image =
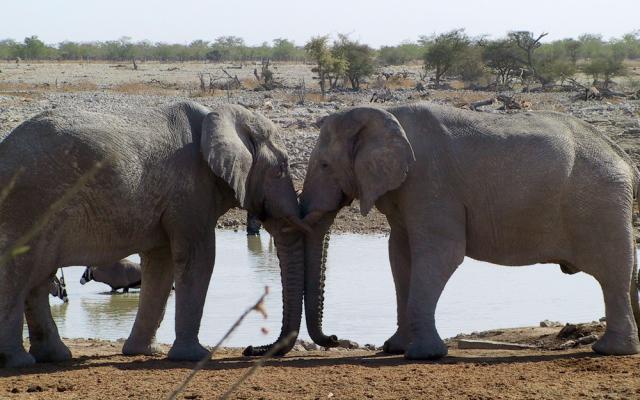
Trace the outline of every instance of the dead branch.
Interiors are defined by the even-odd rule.
[[[495,104],[493,103],[497,100],[494,98],[489,98],[489,99],[473,102],[468,105],[469,109],[474,111],[478,111],[477,109],[480,107]]]
[[[229,78],[236,83],[233,85],[239,89],[243,88],[243,86],[239,79],[238,79],[237,75],[233,76],[226,71],[225,69],[221,68],[222,72]]]

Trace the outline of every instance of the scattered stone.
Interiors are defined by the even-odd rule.
[[[20,391],[17,387],[13,387],[10,391],[12,393],[19,393]]]
[[[359,344],[353,341],[344,339],[343,340],[339,340],[339,347],[349,349],[356,349],[360,348]]]
[[[535,346],[524,344],[504,342],[484,340],[462,339],[458,339],[458,345],[459,349],[480,349],[503,350],[525,350],[537,348]]]
[[[568,340],[560,345],[558,348],[561,349],[565,349],[572,348],[577,346],[577,342],[574,340]]]
[[[592,335],[585,336],[578,339],[576,341],[577,344],[582,345],[590,344],[595,342],[598,340],[598,336],[594,334],[590,334]]]
[[[30,393],[35,392],[42,392],[43,390],[43,388],[39,385],[29,385],[27,388],[26,392]]]
[[[572,334],[577,331],[578,327],[574,324],[567,323],[560,331],[557,336],[559,338],[564,338],[568,337]]]
[[[564,325],[562,323],[557,321],[544,320],[540,322],[539,326],[542,327],[559,327]]]
[[[292,351],[300,352],[304,352],[307,351],[303,345],[299,344],[295,344],[292,349]]]
[[[296,340],[296,345],[298,345],[302,346],[304,350],[309,351],[314,351],[319,349],[319,346],[313,342],[300,339]]]

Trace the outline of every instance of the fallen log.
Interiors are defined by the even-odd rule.
[[[494,103],[496,99],[495,98],[492,98],[488,99],[482,100],[474,102],[468,104],[469,109],[474,111],[478,111],[477,109],[480,107],[494,104]]]

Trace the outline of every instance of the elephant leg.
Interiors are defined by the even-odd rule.
[[[632,277],[631,282],[630,295],[632,308],[637,329],[639,333],[639,341],[640,339],[640,300],[639,296],[640,276],[638,272],[637,251],[634,243],[634,249],[633,253],[634,257],[634,264]]]
[[[155,344],[155,338],[156,332],[163,318],[168,297],[171,291],[173,280],[173,261],[169,247],[162,247],[141,254],[142,265],[141,270],[141,285],[139,305],[135,321],[129,338],[125,341],[122,351],[124,355],[137,355],[142,354],[147,355],[160,353],[160,349]]]
[[[634,308],[632,304],[632,299],[637,302],[637,290],[634,298],[630,289],[634,286],[631,281],[633,275],[635,246],[630,239],[626,249],[617,249],[617,252],[607,251],[608,255],[606,259],[611,266],[610,268],[597,268],[585,267],[585,272],[594,271],[593,275],[599,282],[603,292],[607,325],[604,334],[592,347],[595,352],[606,355],[621,355],[636,354],[640,352],[640,345],[637,327],[634,318]]]
[[[400,354],[404,353],[410,341],[410,333],[407,315],[407,306],[409,294],[411,269],[411,264],[410,251],[407,234],[404,228],[391,223],[391,231],[389,241],[389,258],[396,292],[397,310],[397,331],[383,344],[383,351],[387,353],[396,354]]]
[[[0,367],[22,367],[34,364],[36,359],[24,349],[22,337],[24,309],[25,309],[25,289],[15,282],[17,282],[18,267],[14,262],[10,262],[0,268],[0,328]]]
[[[47,279],[33,288],[27,297],[25,305],[25,314],[28,326],[30,345],[29,353],[34,357],[37,362],[57,362],[71,359],[71,352],[60,338],[57,327],[52,317],[49,302],[49,277]]]
[[[208,354],[208,350],[199,343],[198,334],[206,296],[215,260],[215,243],[213,226],[210,226],[208,235],[203,235],[202,239],[191,241],[180,240],[172,243],[172,251],[176,270],[175,277],[176,308],[175,327],[176,338],[168,355],[169,359],[176,360],[199,361]]]
[[[426,249],[424,244],[429,243],[427,250],[416,252],[412,244],[412,264],[410,289],[407,309],[412,341],[405,352],[405,357],[409,359],[431,359],[443,357],[448,353],[447,347],[438,334],[435,323],[435,312],[438,301],[445,286],[449,279],[463,260],[465,253],[465,244],[463,240],[458,241],[447,238],[437,238],[431,237],[422,242],[422,248]]]

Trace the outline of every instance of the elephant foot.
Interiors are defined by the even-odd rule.
[[[208,350],[197,342],[177,342],[176,340],[167,355],[168,359],[176,361],[199,361],[204,358],[209,356],[209,350]]]
[[[27,352],[23,349],[11,352],[0,352],[0,366],[4,368],[14,368],[27,367],[35,364],[36,360],[33,355]]]
[[[394,335],[384,342],[383,347],[383,352],[390,354],[403,354],[406,350],[408,342],[408,339],[397,331]]]
[[[627,335],[623,335],[607,331],[605,333],[592,347],[595,352],[604,355],[631,355],[640,353],[640,343],[637,335],[635,332]]]
[[[405,358],[411,360],[429,360],[441,358],[448,354],[448,349],[444,342],[439,338],[435,338],[427,341],[414,341],[409,345],[404,354]]]
[[[39,363],[58,362],[67,361],[72,358],[72,354],[68,347],[60,341],[56,343],[43,343],[33,342],[30,347],[29,352],[35,359]]]
[[[162,351],[159,346],[155,343],[148,344],[144,344],[136,343],[136,341],[129,339],[127,339],[124,344],[122,350],[123,355],[131,356],[142,355],[150,356],[155,355],[162,354]]]

